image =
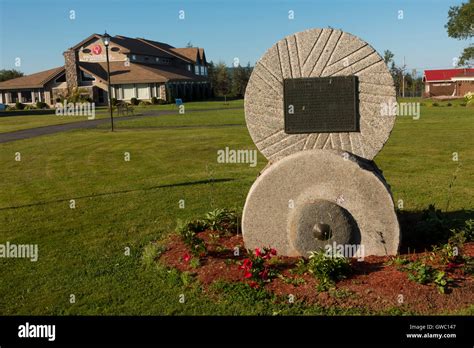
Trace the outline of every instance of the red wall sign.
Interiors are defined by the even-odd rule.
[[[100,45],[96,45],[92,48],[92,51],[95,55],[99,55],[102,51],[102,49]]]

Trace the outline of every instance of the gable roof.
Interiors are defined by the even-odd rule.
[[[173,56],[186,61],[188,62],[192,62],[194,63],[195,61],[177,52],[175,52],[175,48],[173,46],[163,43],[147,39],[138,39],[146,43],[159,50],[164,51]]]
[[[429,70],[425,70],[424,73],[424,79],[426,82],[441,81],[450,81],[454,77],[458,77],[462,76],[466,74],[469,74],[474,72],[474,68],[461,68],[457,69],[451,69]]]
[[[1,82],[0,83],[0,89],[12,89],[35,88],[42,88],[47,83],[57,76],[65,71],[64,66],[62,66],[36,73]]]
[[[190,47],[188,48],[172,48],[171,50],[185,57],[190,60],[194,63],[196,63],[200,60],[199,49],[200,48],[194,47]]]
[[[80,48],[88,43],[93,40],[100,39],[102,38],[102,35],[95,33],[94,33],[80,42],[70,48],[71,49],[75,50],[79,48]]]

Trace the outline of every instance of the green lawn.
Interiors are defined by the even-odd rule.
[[[30,115],[22,115],[20,111],[17,115],[0,117],[0,133],[10,132],[44,126],[55,125],[88,120],[86,116],[69,116],[43,115],[34,116]],[[220,108],[230,108],[243,107],[243,100],[233,100],[226,103],[222,101],[190,102],[184,104],[185,108],[184,111]],[[134,114],[139,115],[148,111],[152,111],[156,110],[161,111],[169,111],[175,110],[178,114],[178,109],[176,105],[172,104],[167,104],[161,105],[138,106],[134,107]],[[95,118],[97,119],[110,117],[108,112],[105,107],[97,107]],[[111,125],[103,125],[102,128],[109,128]],[[113,117],[118,117],[115,113]]]
[[[242,287],[216,284],[216,294],[204,294],[198,284],[187,277],[158,267],[146,268],[140,262],[143,247],[151,240],[162,239],[173,230],[178,218],[198,217],[216,207],[242,207],[248,190],[266,161],[259,155],[257,168],[242,164],[217,164],[217,151],[226,147],[244,149],[255,148],[245,127],[211,127],[220,124],[245,124],[242,109],[143,118],[117,122],[119,131],[112,133],[105,129],[80,130],[0,144],[0,171],[4,179],[0,183],[0,242],[39,244],[39,259],[36,263],[25,259],[0,259],[2,278],[0,285],[0,314],[82,314],[155,314],[365,314],[362,309],[325,309],[297,304],[274,303],[265,293],[246,290]],[[407,117],[399,117],[389,142],[375,160],[392,186],[396,200],[403,199],[405,210],[414,211],[426,208],[431,202],[444,209],[450,195],[449,211],[473,209],[474,205],[474,126],[472,109],[460,107],[422,107],[421,117],[418,121]],[[211,125],[207,127],[166,129],[162,126]],[[459,162],[452,162],[452,152],[459,152]],[[69,209],[69,199],[76,199],[76,209]],[[15,152],[21,152],[22,162],[14,161]],[[130,152],[131,162],[124,161],[124,152]],[[185,209],[179,209],[178,201],[185,199]],[[179,294],[185,294],[186,303],[179,303]],[[454,183],[449,191],[453,175],[460,164]],[[124,255],[125,247],[131,247],[131,256]],[[76,303],[69,303],[71,293],[75,295]],[[396,309],[388,308],[386,313],[399,313]]]
[[[242,116],[244,111],[240,109],[231,109],[233,110],[219,111],[195,111],[182,114],[177,114],[154,116],[145,116],[130,120],[125,120],[117,121],[115,125],[118,129],[141,128],[169,127],[206,126],[233,125],[241,125],[246,128],[245,120]],[[99,125],[99,128],[110,128],[108,124]]]

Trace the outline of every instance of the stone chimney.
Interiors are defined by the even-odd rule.
[[[78,56],[76,50],[70,49],[63,53],[65,61],[65,68],[66,80],[69,93],[74,89],[78,87],[79,82],[78,65]]]

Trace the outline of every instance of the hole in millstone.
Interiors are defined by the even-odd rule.
[[[321,240],[321,241],[330,239],[332,237],[332,233],[330,225],[320,222],[321,223],[316,223],[313,228],[313,234],[316,239]]]
[[[340,245],[348,245],[357,247],[360,243],[361,239],[360,231],[355,220],[349,211],[331,201],[320,199],[315,199],[299,206],[292,221],[294,234],[291,236],[293,245],[298,252],[302,255],[308,255],[308,252],[314,251],[325,250],[327,246]]]

